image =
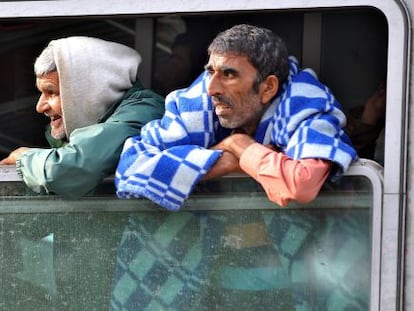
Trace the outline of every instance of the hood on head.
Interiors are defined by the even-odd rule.
[[[70,37],[51,41],[49,44],[53,45],[53,52],[57,70],[59,74],[61,102],[65,129],[68,138],[75,129],[95,124],[113,104],[117,102],[136,80],[138,67],[141,61],[140,55],[133,49],[121,44],[96,38],[80,37]]]

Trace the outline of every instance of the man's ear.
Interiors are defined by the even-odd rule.
[[[278,78],[274,75],[270,75],[265,78],[265,79],[260,85],[260,90],[259,88],[262,103],[267,104],[272,100],[277,93],[279,88],[279,83]]]

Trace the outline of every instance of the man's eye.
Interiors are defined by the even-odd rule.
[[[206,70],[209,76],[212,76],[214,74],[214,70],[210,68],[207,68]]]
[[[54,92],[46,92],[44,93],[46,98],[51,99],[53,99],[59,96],[60,95]]]
[[[223,71],[223,73],[224,77],[229,78],[234,78],[236,76],[234,71],[232,70],[227,70]]]

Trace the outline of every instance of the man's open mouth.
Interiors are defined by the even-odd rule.
[[[59,115],[55,115],[53,116],[49,116],[51,121],[51,123],[54,127],[54,125],[58,125],[61,121],[62,117]]]

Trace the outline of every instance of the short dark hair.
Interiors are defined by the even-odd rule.
[[[286,45],[280,37],[268,29],[246,24],[239,24],[228,29],[218,34],[208,47],[208,55],[215,54],[232,54],[246,56],[252,65],[257,69],[258,74],[254,87],[256,92],[260,83],[269,75],[273,74],[277,76],[281,85],[286,81],[289,72],[288,61],[288,53]]]

